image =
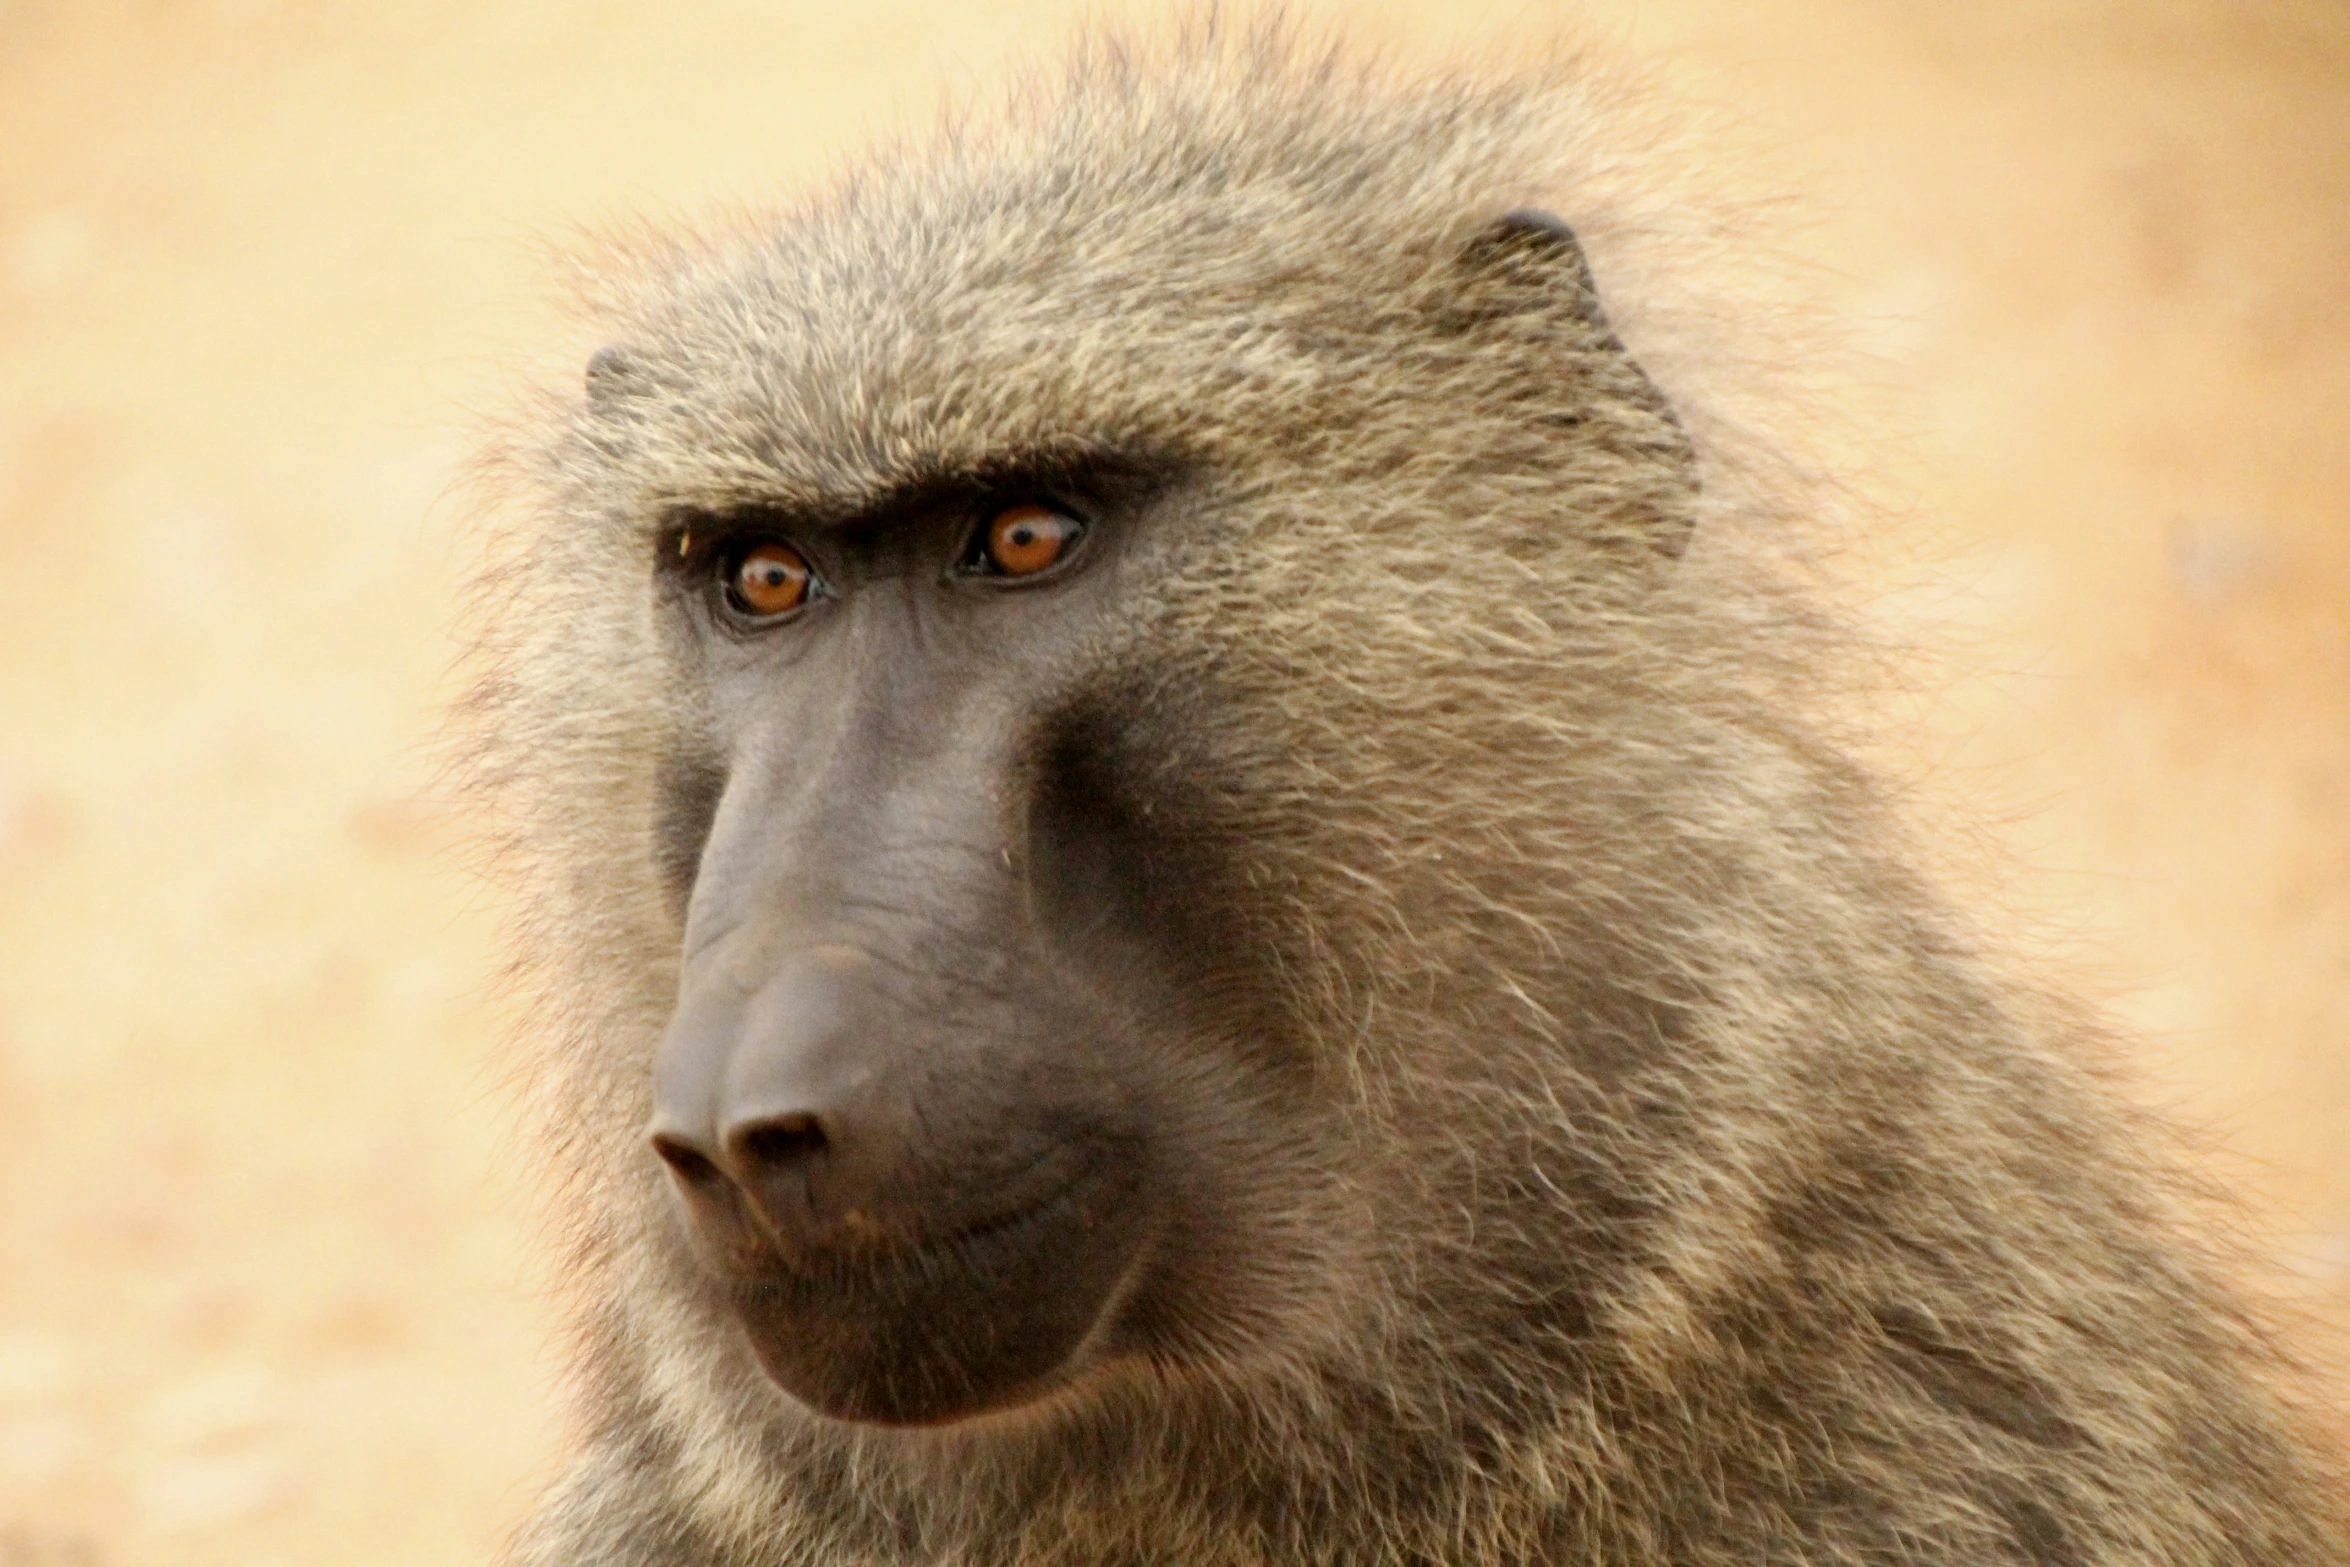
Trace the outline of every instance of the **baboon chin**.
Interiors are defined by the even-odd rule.
[[[2347,1558],[2329,1472],[2275,1390],[2287,1371],[2227,1294],[2078,1060],[2093,1028],[2015,979],[1920,875],[1868,772],[1838,749],[1824,669],[1848,643],[1796,562],[1803,495],[1701,383],[1742,362],[1672,287],[1694,221],[1644,120],[1572,59],[1513,78],[1394,78],[1284,33],[1204,27],[1163,49],[1095,44],[1066,76],[758,224],[602,259],[601,348],[506,455],[520,499],[490,575],[478,762],[522,911],[581,1301],[584,1452],[508,1559],[548,1567],[835,1564],[1493,1567],[1521,1564],[2313,1565]]]

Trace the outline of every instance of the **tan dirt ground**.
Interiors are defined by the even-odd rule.
[[[538,353],[584,351],[552,313],[532,235],[785,192],[881,129],[1062,31],[1080,3],[620,4],[613,0],[0,0],[0,1349],[0,1567],[470,1562],[520,1513],[561,1440],[551,1322],[487,987],[496,911],[457,868],[462,828],[425,796],[465,521],[446,491],[472,421]],[[2011,848],[2030,947],[2099,995],[2140,1038],[2135,1091],[2205,1130],[2280,1296],[2310,1322],[2350,1313],[2350,151],[2350,11],[2334,0],[1598,0],[1599,32],[1661,62],[1672,91],[1731,111],[1719,136],[1807,174],[1813,223],[1764,238],[1824,264],[1872,362],[1853,404],[1892,437],[1857,448],[1903,525],[1865,558],[1892,617],[1942,653],[1900,753],[1927,798],[1956,799]],[[1355,9],[1408,52],[1548,31],[1561,17],[1532,5],[1391,3]],[[2335,1374],[2350,1362],[2314,1325],[2303,1342]]]

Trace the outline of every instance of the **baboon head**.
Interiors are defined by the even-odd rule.
[[[604,776],[637,796],[609,831],[615,883],[647,883],[640,935],[667,1007],[631,1156],[659,1193],[646,1219],[681,1289],[724,1318],[780,1391],[825,1417],[893,1425],[954,1424],[1139,1371],[1162,1376],[1292,1354],[1346,1316],[1396,1168],[1412,1191],[1448,1163],[1457,1125],[1414,1126],[1388,1057],[1366,1056],[1363,1009],[1417,1005],[1495,957],[1462,922],[1495,921],[1528,847],[1507,840],[1535,800],[1452,809],[1448,797],[1531,761],[1508,664],[1551,657],[1538,637],[1619,620],[1671,578],[1692,524],[1696,461],[1680,424],[1608,323],[1577,235],[1557,216],[1497,202],[1498,181],[1431,177],[1404,139],[1380,162],[1327,123],[1226,125],[1210,98],[1133,84],[1089,111],[1122,123],[1107,151],[1079,123],[1041,126],[1034,146],[852,189],[741,244],[676,255],[598,355],[553,461],[577,529],[545,564],[625,632],[624,677],[607,649],[550,651],[574,704],[593,678]],[[1412,1073],[1471,1070],[1427,1039]],[[1501,149],[1534,133],[1532,116],[1486,128]]]
[[[1060,389],[1045,319],[1007,335],[1037,284],[958,256],[867,268],[854,296],[782,307],[808,328],[749,347],[727,332],[669,350],[622,348],[650,382],[732,360],[791,392],[752,417],[775,453],[849,453],[871,439],[875,411],[943,402],[956,412],[872,467],[654,503],[645,557],[672,677],[701,722],[664,748],[656,848],[680,914],[681,986],[655,1061],[651,1138],[708,1279],[779,1386],[841,1419],[935,1423],[1028,1402],[1125,1356],[1175,1364],[1257,1338],[1306,1237],[1274,1234],[1329,1199],[1281,1168],[1345,1145],[1287,980],[1309,960],[1266,897],[1309,898],[1291,853],[1310,829],[1315,795],[1260,754],[1283,726],[1282,689],[1235,642],[1263,632],[1230,597],[1248,575],[1327,570],[1308,554],[1267,564],[1260,530],[1307,506],[1376,537],[1379,476],[1346,494],[1343,449],[1269,487],[1266,457],[1224,449],[1170,373],[1233,376],[1199,334],[1251,309],[1281,359],[1271,385],[1225,384],[1212,413],[1287,451],[1378,415],[1341,391],[1344,378],[1378,376],[1380,399],[1435,397],[1446,376],[1507,351],[1530,382],[1547,363],[1606,400],[1565,415],[1499,384],[1507,426],[1558,421],[1550,439],[1625,469],[1618,503],[1576,540],[1599,572],[1638,582],[1665,568],[1687,527],[1688,450],[1599,314],[1574,237],[1554,219],[1511,213],[1433,233],[1388,314],[1323,343],[1295,342],[1273,275],[1236,270],[1218,300],[1152,298],[1153,278],[1204,264],[1106,233],[1116,214],[1091,211],[1036,244],[1035,264],[1093,241],[1113,253],[1044,296],[1117,298],[1118,408]],[[707,411],[637,415],[620,382],[601,401],[615,428],[693,459],[726,437]],[[1428,345],[1424,388],[1391,368],[1417,337]],[[1334,378],[1298,410],[1294,379],[1309,366]]]

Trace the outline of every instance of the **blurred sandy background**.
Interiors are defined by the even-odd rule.
[[[782,193],[886,126],[1061,34],[1076,4],[725,4],[0,0],[0,1567],[476,1562],[523,1507],[560,1441],[550,1310],[528,1241],[529,1160],[514,1150],[487,977],[495,919],[451,859],[462,829],[425,803],[464,517],[445,495],[473,409],[496,405],[515,362],[577,348],[550,308],[531,236],[616,217]],[[2282,1300],[2313,1323],[2350,1309],[2350,9],[2255,0],[1620,0],[1591,7],[1601,28],[1808,180],[1817,226],[1772,238],[1833,268],[1894,439],[1866,458],[1914,522],[1885,554],[1890,609],[1957,657],[1912,744],[1918,774],[1993,819],[2023,870],[2009,896],[2044,916],[2031,937],[2142,1035],[2136,1092],[2205,1128]],[[1457,3],[1369,7],[1364,30],[1425,50],[1550,26],[1559,12]],[[2306,1343],[2334,1375],[2349,1361],[2314,1328]]]

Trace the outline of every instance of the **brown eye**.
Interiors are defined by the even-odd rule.
[[[756,617],[775,617],[800,607],[810,598],[814,582],[810,566],[800,552],[781,542],[768,542],[754,546],[742,554],[730,572],[726,586],[728,602],[740,613]]]
[[[1040,504],[1022,503],[1003,508],[988,521],[981,541],[986,565],[1001,575],[1016,577],[1032,576],[1058,563],[1083,532],[1083,523]]]

